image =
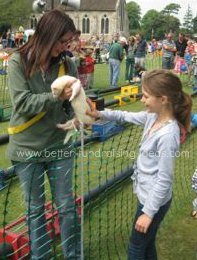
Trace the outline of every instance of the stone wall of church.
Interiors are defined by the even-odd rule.
[[[111,42],[113,38],[114,35],[118,33],[121,34],[123,33],[126,37],[128,34],[128,21],[127,16],[125,11],[122,18],[120,16],[119,10],[115,11],[74,11],[68,10],[70,11],[66,11],[73,20],[75,24],[76,28],[82,31],[82,22],[85,15],[90,19],[90,33],[88,34],[81,34],[81,38],[87,40],[91,38],[93,36],[97,36],[101,37],[102,35],[102,39],[106,42]],[[101,21],[105,14],[108,19],[109,19],[109,33],[107,34],[101,34]],[[42,14],[34,14],[38,21]],[[121,18],[123,21],[123,30],[121,30]]]
[[[90,33],[88,34],[83,34],[82,32],[81,38],[88,40],[91,36],[95,35],[102,36],[106,42],[111,42],[112,40],[113,35],[120,32],[120,20],[116,12],[98,12],[94,11],[88,12],[89,11],[83,12],[82,11],[72,12],[74,11],[70,12],[69,10],[69,15],[73,20],[77,28],[82,31],[82,22],[85,15],[90,19]],[[102,35],[101,32],[101,21],[105,14],[108,19],[109,19],[109,33],[107,34]]]

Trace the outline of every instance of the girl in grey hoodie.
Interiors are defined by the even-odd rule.
[[[145,73],[142,79],[142,91],[143,95],[141,100],[147,111],[138,112],[116,111],[97,111],[92,108],[92,112],[88,113],[94,117],[98,117],[109,120],[114,120],[131,123],[144,126],[144,130],[140,144],[139,154],[134,169],[134,173],[132,177],[133,181],[133,189],[137,196],[138,200],[137,210],[132,229],[128,250],[128,260],[146,259],[157,260],[157,255],[155,241],[158,228],[170,206],[172,197],[173,176],[174,168],[174,162],[179,150],[182,130],[189,130],[191,106],[192,105],[190,96],[183,92],[181,81],[175,74],[168,70],[155,70]]]

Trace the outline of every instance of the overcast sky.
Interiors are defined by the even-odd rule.
[[[189,4],[192,10],[193,18],[197,15],[197,0],[135,0],[137,1],[133,0],[140,6],[141,10],[141,15],[143,16],[148,10],[153,9],[160,11],[166,7],[169,4],[173,3],[180,4],[181,8],[177,17],[178,17],[181,23],[183,22],[183,17],[184,17]],[[132,0],[126,0],[127,4],[128,3]]]

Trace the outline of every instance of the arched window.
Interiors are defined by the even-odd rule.
[[[90,20],[87,15],[85,15],[82,21],[82,33],[87,34],[91,33],[90,32]]]
[[[108,15],[104,15],[102,19],[101,20],[101,34],[108,34],[109,32],[109,18],[106,16]]]

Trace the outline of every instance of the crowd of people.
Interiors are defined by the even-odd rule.
[[[187,81],[191,81],[193,75],[193,90],[196,91],[197,89],[197,61],[196,63],[197,57],[197,42],[193,39],[187,39],[183,33],[179,33],[178,38],[177,40],[173,40],[173,34],[169,33],[166,38],[163,42],[163,52],[162,63],[162,67],[166,69],[172,69],[177,73],[187,73],[189,77]]]
[[[136,81],[140,81],[142,72],[146,70],[145,62],[147,55],[151,56],[153,58],[158,56],[162,58],[162,68],[164,69],[173,70],[174,72],[179,74],[184,73],[188,73],[188,79],[193,86],[193,91],[197,90],[197,43],[195,39],[186,38],[183,33],[179,33],[178,39],[174,41],[172,33],[168,33],[164,39],[157,41],[153,38],[149,43],[142,37],[139,33],[133,36],[126,38],[120,37],[118,41],[116,38],[109,49],[110,76],[110,87],[117,86],[119,72],[120,70],[120,63],[125,56],[126,64],[125,75],[125,79],[126,83]],[[118,53],[114,54],[114,46],[120,46],[118,47],[121,51],[121,56]],[[122,48],[122,42],[123,42],[122,38],[125,40]],[[111,79],[114,77],[115,79],[113,83]],[[111,64],[113,60],[113,68]]]
[[[114,35],[111,42],[105,42],[102,36],[100,37],[96,35],[87,40],[82,39],[80,36],[81,33],[78,29],[79,37],[78,41],[71,42],[67,51],[67,55],[75,59],[78,69],[79,77],[84,88],[87,89],[93,88],[94,84],[94,77],[95,63],[100,63],[104,62],[109,63],[109,86],[113,88],[118,86],[121,63],[125,60],[125,82],[128,83],[141,80],[142,72],[146,70],[145,62],[147,55],[151,56],[152,58],[157,57],[162,57],[162,69],[171,69],[180,74],[183,73],[188,75],[189,81],[193,87],[193,91],[197,90],[197,44],[196,40],[184,35],[183,33],[179,33],[178,37],[174,41],[174,37],[171,32],[166,35],[163,40],[157,40],[153,38],[151,41],[147,41],[140,33],[126,37],[121,36],[118,34]],[[31,37],[35,30],[24,30],[22,25],[14,35],[10,30],[2,34],[1,40],[2,48],[11,47],[19,47],[26,43],[29,37]]]
[[[48,259],[52,256],[51,239],[47,231],[44,209],[45,198],[44,183],[44,175],[48,177],[52,193],[59,215],[62,249],[65,259],[80,259],[80,234],[79,221],[74,201],[72,184],[73,156],[72,152],[73,146],[71,141],[64,146],[65,133],[56,127],[57,123],[64,122],[74,117],[72,108],[69,99],[72,93],[71,85],[65,88],[59,98],[52,97],[50,85],[59,76],[62,65],[64,73],[80,79],[82,85],[85,89],[94,88],[94,78],[95,62],[101,58],[101,44],[98,37],[82,45],[80,38],[81,32],[77,30],[71,18],[62,11],[54,9],[44,14],[39,21],[34,33],[26,43],[19,46],[9,59],[8,74],[8,84],[13,107],[13,111],[10,123],[10,139],[8,149],[8,154],[19,178],[27,206],[31,259]],[[192,101],[190,96],[184,92],[180,78],[172,70],[174,66],[174,59],[183,58],[186,52],[191,52],[192,58],[196,56],[196,41],[190,46],[190,41],[179,35],[179,39],[174,42],[171,33],[161,42],[151,41],[155,45],[151,50],[151,55],[157,50],[162,52],[162,69],[146,71],[145,61],[148,50],[148,43],[138,32],[135,36],[125,37],[116,34],[109,46],[109,50],[110,88],[117,87],[118,83],[121,62],[126,61],[125,80],[128,83],[136,77],[141,77],[142,89],[142,101],[146,111],[136,112],[118,111],[97,111],[89,99],[88,102],[91,108],[89,115],[96,119],[99,118],[118,121],[141,125],[144,129],[140,144],[140,152],[134,165],[133,184],[134,191],[137,195],[138,202],[135,216],[128,245],[128,260],[149,259],[157,259],[157,255],[155,242],[158,229],[171,204],[172,196],[175,154],[180,148],[182,130],[189,131]],[[63,151],[60,157],[58,151]]]
[[[18,31],[14,32],[12,32],[9,28],[8,31],[3,32],[0,38],[0,44],[2,45],[2,49],[11,48],[19,47],[19,46],[23,45],[26,41],[26,36],[23,27],[21,26]]]

